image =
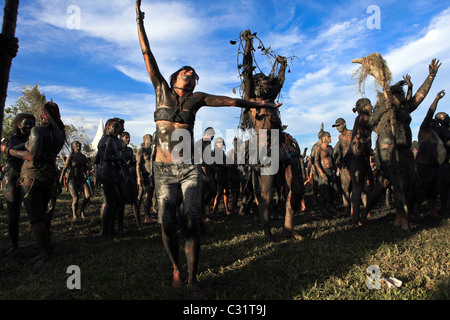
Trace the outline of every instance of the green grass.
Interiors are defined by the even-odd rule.
[[[415,230],[401,231],[393,226],[394,212],[379,206],[365,227],[353,227],[339,206],[337,215],[328,216],[312,208],[295,216],[296,229],[305,239],[299,242],[284,238],[280,234],[283,223],[282,215],[271,223],[276,242],[266,244],[258,221],[253,215],[220,217],[207,224],[207,234],[203,237],[198,279],[205,294],[200,299],[218,300],[449,300],[450,232],[448,220],[434,221],[428,218],[426,209],[422,208],[424,219]],[[58,201],[53,224],[53,234],[55,259],[52,264],[39,269],[34,268],[34,258],[39,252],[34,245],[22,248],[16,254],[0,258],[0,300],[7,300],[111,300],[188,300],[194,296],[187,290],[176,291],[170,287],[172,267],[163,247],[159,225],[144,226],[140,231],[135,226],[130,207],[126,207],[126,230],[113,239],[104,239],[99,236],[100,228],[99,212],[101,199],[96,195],[88,208],[85,220],[71,222],[70,195],[63,191]],[[369,265],[379,265],[382,277],[394,277],[404,282],[400,288],[369,290],[366,285]],[[66,283],[69,275],[66,268],[75,264],[81,269],[81,289],[68,290]],[[9,248],[6,209],[0,212],[0,252]],[[22,213],[20,231],[20,244],[34,244],[25,211]],[[185,260],[182,256],[184,279],[187,275]]]

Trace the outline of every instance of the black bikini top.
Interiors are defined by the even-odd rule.
[[[195,112],[190,111],[189,107],[195,100],[192,93],[179,98],[172,88],[165,91],[161,99],[157,104],[167,106],[172,106],[171,108],[165,107],[157,107],[154,114],[154,121],[162,120],[180,123],[185,124],[195,124]]]
[[[190,111],[185,111],[183,110],[170,108],[160,107],[155,110],[154,115],[154,119],[155,121],[162,120],[180,123],[185,124],[194,124],[195,122],[195,115]]]

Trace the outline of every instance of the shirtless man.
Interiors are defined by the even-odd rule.
[[[201,107],[205,106],[218,107],[222,106],[229,107],[234,106],[244,108],[273,108],[282,105],[265,102],[252,102],[241,99],[212,95],[201,92],[193,92],[199,78],[195,71],[192,67],[185,66],[174,73],[171,77],[169,84],[163,77],[151,50],[144,26],[144,13],[140,11],[141,0],[136,0],[138,35],[147,70],[155,90],[156,100],[156,109],[154,115],[154,119],[156,123],[156,152],[154,166],[155,183],[158,205],[158,220],[161,225],[164,246],[173,266],[173,276],[172,287],[181,288],[182,283],[180,271],[179,252],[179,243],[177,233],[177,221],[180,221],[180,229],[184,232],[185,246],[185,251],[189,273],[189,288],[195,292],[199,290],[197,276],[200,248],[200,221],[202,214],[202,179],[200,166],[193,163],[193,155],[184,152],[188,147],[183,138],[175,138],[176,134],[190,134],[191,151],[193,147],[193,132],[196,114]],[[176,217],[177,203],[177,194],[181,189],[183,209],[180,217]],[[178,149],[181,139],[184,147]]]
[[[118,228],[121,232],[124,228],[124,221],[125,205],[130,204],[134,215],[137,228],[140,228],[141,224],[138,207],[137,206],[137,199],[138,193],[136,171],[136,158],[133,149],[129,146],[130,140],[130,136],[129,132],[125,131],[121,133],[121,140],[123,144],[122,154],[125,160],[124,171],[127,180],[126,189],[126,199],[125,203],[121,203],[118,208],[117,215]]]
[[[439,191],[439,171],[440,166],[446,159],[446,150],[444,145],[438,135],[433,131],[432,126],[433,116],[436,110],[439,100],[445,96],[445,91],[440,91],[431,105],[420,127],[418,134],[418,141],[419,145],[416,159],[417,171],[419,179],[419,197],[426,200],[430,210],[430,214],[432,218],[441,218],[436,209],[436,201]]]
[[[435,121],[432,127],[434,131],[438,134],[444,145],[446,149],[446,159],[443,164],[440,165],[439,184],[439,194],[441,206],[440,210],[440,214],[448,217],[450,210],[448,199],[450,198],[450,120],[449,115],[445,112],[438,112],[435,116],[436,123]]]
[[[195,143],[195,151],[197,154],[197,161],[200,163],[202,171],[202,193],[203,205],[202,203],[203,217],[206,222],[210,222],[212,214],[211,215],[210,205],[216,194],[216,185],[214,168],[214,164],[205,161],[204,156],[209,154],[210,158],[212,154],[211,142],[214,140],[215,130],[211,127],[207,127],[204,132],[202,138]]]
[[[347,129],[345,120],[342,118],[338,118],[332,126],[335,127],[340,134],[338,138],[338,142],[334,148],[334,154],[336,165],[337,165],[340,179],[340,185],[342,194],[343,204],[345,209],[345,213],[347,216],[350,212],[350,209],[351,179],[349,169],[349,164],[351,160],[351,154],[349,153],[352,131]]]
[[[151,217],[151,213],[152,202],[154,190],[154,184],[152,164],[152,134],[146,134],[143,138],[144,143],[143,147],[139,148],[136,153],[136,162],[137,184],[139,189],[137,210],[140,210],[141,201],[143,201],[144,211],[144,224],[149,224],[156,223],[156,220]]]
[[[283,131],[283,140],[282,144],[287,153],[289,154],[291,162],[293,166],[293,173],[298,175],[300,179],[300,186],[295,186],[301,190],[301,211],[305,211],[306,209],[305,201],[304,196],[305,191],[304,184],[305,178],[303,174],[304,170],[303,165],[303,160],[300,149],[299,145],[296,139],[292,137],[289,133]]]
[[[309,171],[308,182],[309,180],[312,185],[313,201],[313,205],[316,206],[319,193],[318,192],[318,186],[319,176],[315,167],[315,158],[317,149],[320,144],[320,139],[322,135],[324,127],[323,123],[322,122],[321,127],[321,128],[318,133],[318,138],[319,140],[315,143],[311,149],[309,165],[310,170]]]
[[[327,213],[335,212],[334,205],[334,197],[336,196],[337,190],[336,167],[333,156],[333,149],[330,145],[331,141],[331,136],[329,132],[323,131],[320,137],[320,142],[315,153],[315,167],[319,176],[319,192],[321,199],[322,209]]]

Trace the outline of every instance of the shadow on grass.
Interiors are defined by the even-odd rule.
[[[207,226],[207,234],[203,237],[199,269],[199,277],[204,294],[200,299],[239,300],[278,300],[339,298],[339,291],[346,290],[347,282],[340,287],[331,287],[325,290],[338,291],[335,295],[315,289],[334,277],[345,278],[350,270],[360,270],[361,274],[354,284],[364,291],[368,258],[382,246],[401,242],[426,228],[431,229],[441,224],[425,222],[414,231],[401,231],[393,226],[394,214],[380,208],[365,227],[350,226],[348,217],[339,212],[331,217],[311,209],[295,216],[296,229],[305,239],[299,242],[284,238],[280,234],[283,223],[283,216],[271,223],[276,241],[269,244],[265,242],[258,220],[255,216],[221,216]],[[170,288],[172,267],[162,244],[160,226],[156,224],[137,229],[129,207],[125,219],[126,230],[113,239],[105,239],[99,236],[100,228],[99,208],[101,203],[98,198],[91,203],[85,220],[71,221],[70,196],[63,194],[58,203],[53,225],[53,236],[55,247],[55,263],[38,270],[33,269],[33,258],[39,251],[33,246],[22,249],[17,255],[0,259],[0,299],[70,299],[95,300],[99,299],[132,300],[185,300],[194,298],[188,290],[177,291]],[[66,269],[71,265],[78,265],[81,271],[81,290],[68,290],[66,282],[70,276]],[[448,282],[443,281],[435,291],[436,299],[448,297]],[[187,270],[182,244],[180,240],[180,260],[182,264],[182,275],[186,280]],[[32,236],[28,233],[23,239],[32,243]]]

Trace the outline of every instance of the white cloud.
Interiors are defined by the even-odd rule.
[[[357,18],[352,16],[355,3],[342,5],[335,16],[326,5],[315,2],[310,4],[327,16],[321,24],[317,23],[313,29],[303,30],[303,24],[293,24],[298,4],[286,1],[274,2],[271,7],[280,21],[267,21],[267,15],[258,15],[259,3],[253,1],[197,4],[191,1],[162,1],[158,2],[143,0],[142,9],[146,14],[145,24],[152,49],[165,79],[182,65],[191,64],[201,76],[198,90],[214,94],[232,96],[231,90],[240,83],[236,66],[237,47],[230,46],[227,41],[237,37],[240,31],[250,27],[261,37],[265,45],[286,56],[297,55],[283,91],[281,115],[290,132],[302,137],[301,145],[315,139],[322,121],[335,138],[336,134],[331,125],[337,117],[344,116],[350,127],[355,115],[350,111],[359,97],[351,83],[351,71],[357,67],[349,62],[362,52],[369,53],[390,46],[383,54],[398,81],[405,72],[410,74],[417,90],[428,71],[428,63],[435,57],[440,58],[443,63],[429,96],[434,96],[435,92],[449,87],[450,45],[448,41],[450,9],[438,13],[420,33],[387,43],[377,43],[377,36],[386,31],[387,25],[383,19],[383,28],[379,33],[367,31],[365,11]],[[150,84],[142,93],[128,89],[121,92],[109,92],[107,83],[100,84],[101,88],[70,85],[70,79],[47,81],[46,94],[64,99],[64,116],[73,121],[81,121],[95,129],[101,116],[105,119],[121,114],[127,117],[127,124],[135,130],[130,134],[139,138],[154,126],[152,110],[155,100],[138,43],[133,0],[94,1],[80,0],[40,0],[22,5],[20,18],[21,50],[30,53],[42,53],[56,45],[58,50],[71,52],[71,56],[80,56],[88,62],[94,61],[97,67],[113,67],[132,81]],[[204,109],[199,111],[198,120],[222,128],[235,126],[240,112],[238,108]],[[71,4],[80,7],[81,22],[79,30],[67,30],[67,9]],[[421,111],[429,106],[429,97],[413,115],[413,125],[417,126],[422,117]],[[256,27],[267,23],[269,32],[263,33]],[[85,121],[78,119],[81,108]],[[265,58],[257,56],[258,63]],[[367,90],[369,99],[374,96]]]

